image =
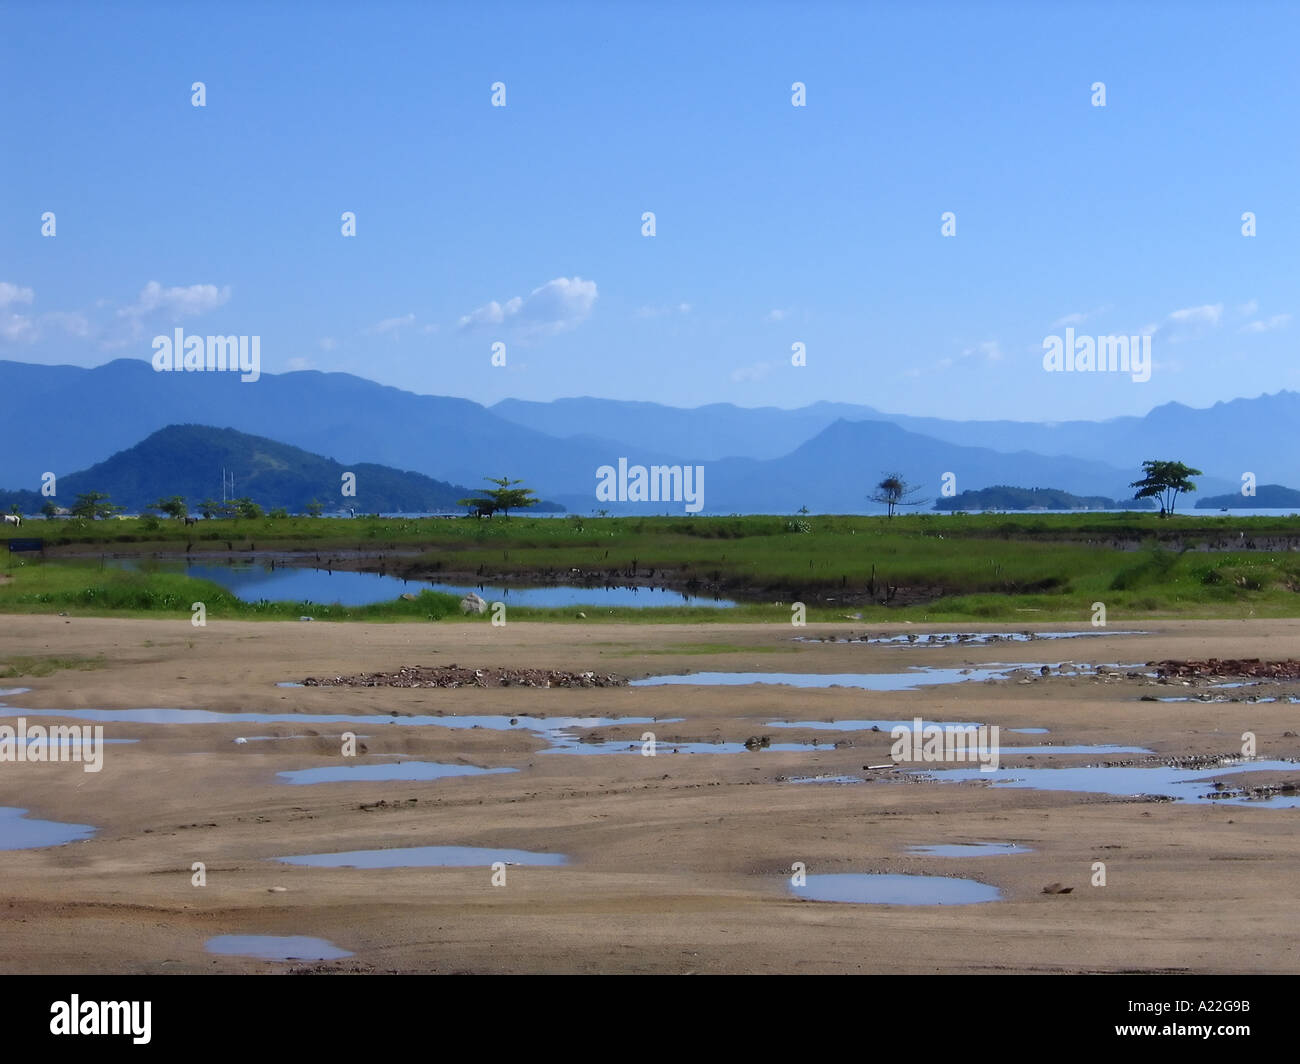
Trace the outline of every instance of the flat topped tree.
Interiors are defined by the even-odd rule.
[[[539,500],[531,489],[514,487],[524,482],[520,479],[512,480],[506,477],[499,478],[485,477],[488,482],[499,486],[494,489],[486,489],[484,493],[493,505],[493,509],[501,512],[508,517],[510,509],[526,508],[536,505]]]
[[[1202,471],[1191,468],[1181,462],[1157,460],[1143,461],[1144,478],[1129,485],[1137,489],[1134,499],[1155,498],[1161,504],[1161,516],[1173,515],[1177,494],[1195,492],[1198,487],[1188,478],[1202,475]]]

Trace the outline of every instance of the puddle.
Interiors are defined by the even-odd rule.
[[[835,749],[836,744],[775,743],[746,745],[740,742],[673,742],[658,740],[655,745],[655,756],[678,754],[730,754],[768,752],[800,752],[817,751],[826,752]],[[593,742],[558,737],[557,745],[540,752],[546,754],[623,754],[640,753],[645,745],[639,741],[614,740]]]
[[[924,773],[940,782],[959,782],[979,779],[995,787],[1102,794],[1117,797],[1163,796],[1190,804],[1243,804],[1264,805],[1270,808],[1300,808],[1300,795],[1274,795],[1264,798],[1251,798],[1238,788],[1215,788],[1213,783],[1221,778],[1268,771],[1300,773],[1300,764],[1289,761],[1258,760],[1210,770],[1194,770],[1165,766],[1146,767],[1102,766],[1014,769],[1000,778],[990,779],[990,774],[968,769],[944,770]]]
[[[324,738],[319,735],[294,734],[282,736],[268,735],[257,735],[235,738],[232,742],[239,744],[261,741],[272,741],[311,738]],[[372,738],[368,735],[355,734],[355,738],[360,740]]]
[[[23,716],[34,717],[54,717],[109,722],[159,724],[177,723],[194,724],[249,723],[286,724],[388,724],[505,730],[520,729],[544,732],[565,728],[598,728],[622,724],[641,725],[679,722],[682,718],[628,717],[539,717],[496,715],[367,715],[252,712],[220,712],[198,709],[146,708],[119,710],[101,709],[47,710],[0,707],[0,718]]]
[[[863,782],[860,778],[844,775],[820,775],[822,776],[798,777],[789,777],[786,782],[794,784],[851,784]]]
[[[1031,848],[1009,843],[969,843],[963,844],[917,845],[907,847],[909,853],[920,855],[956,858],[1020,854],[1033,852]]]
[[[1214,696],[1206,694],[1197,696],[1170,696],[1156,697],[1151,700],[1160,702],[1179,703],[1193,702],[1207,704],[1273,704],[1277,703],[1292,704],[1300,703],[1300,697],[1294,696],[1250,696],[1240,697]]]
[[[769,722],[765,727],[778,728],[841,731],[879,731],[888,735],[893,728],[898,727],[913,730],[915,719],[908,720],[855,720],[833,721],[779,721]],[[983,726],[968,722],[947,722],[936,725],[942,728],[962,728]],[[936,722],[922,721],[922,727],[931,726]]]
[[[847,720],[843,721],[770,721],[764,726],[774,728],[840,731],[874,731],[888,737],[894,728],[903,728],[912,733],[915,729],[915,720]],[[999,746],[1002,756],[1016,755],[1068,754],[1072,755],[1151,754],[1151,750],[1137,746],[1069,744],[1049,744],[1025,746]],[[984,726],[970,722],[939,722],[921,721],[921,727],[958,728],[978,728]],[[1049,729],[1041,728],[1008,729],[1008,731],[1029,734],[1046,734]]]
[[[802,900],[815,901],[919,906],[975,904],[1000,900],[1001,894],[998,888],[973,880],[943,877],[896,874],[847,874],[807,874],[805,886],[788,888],[791,893]]]
[[[55,710],[17,709],[0,706],[0,719],[19,716],[76,719],[108,723],[169,724],[217,724],[364,725],[432,726],[455,729],[518,730],[533,732],[549,740],[564,739],[570,730],[586,730],[620,725],[639,726],[680,723],[682,718],[630,717],[543,717],[496,715],[366,715],[246,712],[225,713],[199,709],[147,708],[119,710],[99,709]]]
[[[25,809],[13,807],[0,807],[0,851],[28,849],[56,846],[89,838],[96,830],[93,826],[52,821],[27,819]]]
[[[297,785],[338,782],[383,781],[427,781],[454,777],[509,773],[517,772],[518,769],[508,767],[484,768],[476,766],[416,761],[404,761],[391,763],[363,765],[329,766],[299,770],[281,771],[276,775],[286,783]]]
[[[1109,664],[1095,665],[1070,662],[1039,663],[995,663],[978,667],[940,668],[913,666],[901,673],[854,673],[840,674],[757,672],[704,672],[655,676],[630,681],[629,686],[689,685],[704,686],[722,686],[755,684],[784,685],[802,688],[855,688],[876,691],[906,691],[921,687],[1000,680],[1040,678],[1045,667],[1057,676],[1066,665],[1075,672],[1064,674],[1089,677],[1145,668],[1143,664]]]
[[[7,689],[0,689],[0,697],[25,694],[29,692],[30,688],[11,688]]]
[[[562,866],[568,863],[567,855],[512,849],[465,846],[423,846],[327,853],[277,858],[278,862],[302,866],[369,869],[419,867],[489,867],[498,860],[510,865],[547,866]]]
[[[1023,746],[1000,746],[1000,752],[1003,757],[1014,755],[1044,755],[1057,754],[1080,755],[1140,754],[1149,755],[1154,752],[1145,748],[1114,745],[1061,744],[1057,745]]]
[[[865,673],[825,674],[762,672],[703,672],[675,675],[654,676],[630,681],[630,686],[686,685],[700,686],[722,686],[755,684],[792,686],[802,688],[827,688],[836,687],[857,688],[878,691],[904,691],[926,686],[976,682],[1003,677],[1016,668],[1037,669],[1041,666],[1020,665],[1001,668],[958,668],[939,669],[915,666],[905,673]]]
[[[206,940],[205,949],[210,953],[222,955],[245,956],[266,960],[287,961],[292,960],[307,961],[339,959],[354,956],[351,952],[343,950],[324,939],[301,936],[235,935],[223,935]]]
[[[892,646],[982,646],[1005,642],[1026,643],[1041,640],[1054,640],[1106,636],[1145,635],[1149,632],[1121,630],[1082,630],[1076,631],[1031,633],[970,632],[906,633],[887,636],[837,637],[795,637],[797,641],[816,643],[849,643]]]

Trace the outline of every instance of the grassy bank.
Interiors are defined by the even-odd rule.
[[[759,621],[789,624],[793,601],[808,600],[808,621],[895,621],[1086,622],[1096,602],[1105,604],[1109,624],[1150,617],[1285,617],[1300,614],[1300,553],[1285,548],[1296,521],[1245,528],[1242,523],[1164,522],[1149,535],[1117,523],[1103,542],[1087,517],[1071,526],[1047,519],[1042,534],[1031,521],[1000,528],[984,520],[835,518],[806,520],[807,532],[781,518],[745,518],[724,522],[614,520],[575,527],[570,522],[520,521],[479,528],[431,548],[426,535],[421,553],[408,563],[428,574],[482,566],[486,583],[498,572],[545,574],[560,583],[572,568],[610,578],[662,568],[727,592],[732,586],[763,593],[762,599],[731,609],[692,606],[509,608],[509,620],[693,622]],[[0,612],[191,617],[194,603],[203,603],[208,619],[290,619],[490,623],[489,616],[463,617],[456,597],[426,590],[409,599],[356,607],[304,602],[243,602],[216,584],[172,572],[103,568],[83,557],[10,556],[0,584]],[[1276,549],[1190,550],[1196,538],[1201,542],[1277,540]]]
[[[53,549],[118,552],[244,550],[252,544],[261,549],[317,551],[334,550],[456,550],[530,548],[593,550],[595,546],[643,547],[649,544],[666,551],[712,541],[779,540],[789,537],[855,534],[936,537],[982,540],[1014,539],[1036,542],[1078,541],[1092,546],[1117,541],[1156,539],[1164,543],[1186,539],[1194,545],[1236,535],[1300,537],[1300,517],[1226,517],[1206,511],[1187,511],[1167,520],[1142,512],[1084,512],[1069,514],[901,514],[894,518],[849,515],[694,517],[530,517],[523,513],[507,518],[376,518],[336,519],[307,517],[199,520],[192,526],[167,518],[134,518],[105,520],[29,518],[19,531],[7,526],[6,536],[40,537]],[[693,550],[669,556],[689,560]]]

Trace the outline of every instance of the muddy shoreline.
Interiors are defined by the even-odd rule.
[[[1299,869],[1300,705],[1143,701],[1144,694],[1196,693],[1200,682],[1107,665],[1117,662],[1293,661],[1300,621],[1151,621],[1142,635],[933,646],[794,642],[788,624],[408,625],[229,621],[195,630],[187,620],[0,616],[0,643],[9,655],[103,655],[104,668],[4,680],[6,713],[72,724],[125,709],[134,715],[104,719],[105,738],[137,741],[106,747],[101,773],[73,764],[0,764],[0,807],[26,808],[31,819],[93,826],[89,839],[0,853],[6,905],[0,971],[16,973],[409,972],[968,972],[1300,972],[1294,886]],[[433,668],[631,676],[732,670],[835,674],[1018,665],[1016,676],[901,691],[767,686],[460,687],[276,686],[303,677],[383,677],[414,661]],[[984,722],[1002,727],[1003,767],[992,779],[951,780],[944,765],[903,769],[891,762],[889,728],[828,732],[826,722],[913,720]],[[972,906],[816,903],[791,896],[793,862],[812,874],[963,876],[997,888],[1001,900]],[[495,847],[569,855],[565,868],[509,866],[506,885],[494,887],[488,867],[311,867],[280,863],[287,856],[432,846]],[[207,953],[204,943],[220,935],[318,936],[355,955],[345,960],[297,964]],[[1006,786],[1019,772],[1096,770],[1101,773],[1154,772],[1121,794]],[[954,858],[913,853],[912,846],[1013,844],[1028,852]],[[349,766],[387,770],[413,762],[455,767],[449,778],[369,778]],[[809,637],[888,636],[897,625],[809,624]],[[1163,765],[1205,772],[1179,800],[1162,790]],[[279,774],[344,769],[344,780],[289,786]],[[1242,772],[1241,735],[1254,735],[1261,768]],[[191,721],[155,715],[148,706],[206,711]],[[345,731],[362,740],[354,759],[340,753]],[[1134,758],[1109,749],[1123,744],[1153,751]],[[977,623],[964,633],[1025,630]],[[915,625],[918,634],[951,632],[950,625]],[[206,885],[195,885],[193,863],[206,865]],[[658,756],[644,756],[648,732],[659,742]],[[849,780],[810,787],[789,780]]]

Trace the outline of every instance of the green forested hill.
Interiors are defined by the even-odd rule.
[[[222,470],[234,475],[234,497],[248,497],[268,510],[279,506],[298,513],[314,500],[321,502],[326,512],[353,507],[358,513],[423,512],[458,509],[458,500],[480,491],[367,462],[346,465],[270,439],[233,430],[195,425],[173,425],[156,431],[141,442],[89,468],[57,477],[56,505],[70,508],[78,494],[93,491],[108,494],[113,503],[135,512],[162,498],[175,495],[184,497],[193,513],[203,499],[222,499]],[[46,500],[36,491],[0,492],[0,509],[6,510],[15,502],[27,513],[35,513]],[[355,474],[355,497],[342,495],[344,473]]]

